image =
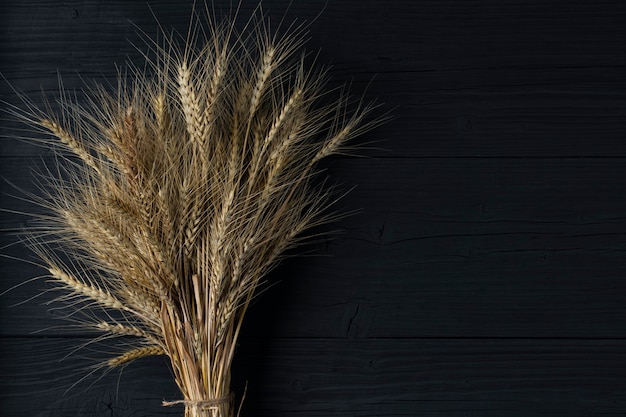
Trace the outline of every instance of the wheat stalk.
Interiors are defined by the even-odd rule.
[[[313,184],[317,164],[322,158],[348,150],[346,143],[381,120],[364,121],[375,106],[358,104],[352,111],[346,94],[328,100],[325,71],[306,70],[308,56],[295,54],[303,42],[303,26],[292,27],[284,36],[270,36],[264,17],[258,13],[246,26],[247,32],[236,34],[234,18],[217,27],[213,25],[204,39],[196,27],[189,39],[200,39],[204,44],[198,47],[190,41],[181,48],[169,37],[166,48],[151,44],[156,57],[148,62],[156,75],[152,78],[135,71],[129,83],[121,79],[118,92],[96,88],[85,107],[62,101],[63,117],[43,116],[36,123],[58,138],[62,149],[76,156],[83,165],[67,164],[67,179],[52,179],[51,205],[57,215],[46,229],[46,239],[33,239],[36,251],[43,258],[54,281],[70,292],[59,300],[80,299],[87,304],[80,307],[120,311],[125,321],[119,322],[110,314],[104,322],[95,312],[85,326],[112,336],[128,336],[131,348],[105,362],[111,368],[148,355],[167,355],[184,399],[165,404],[184,404],[186,417],[230,417],[235,413],[230,386],[230,371],[237,340],[247,308],[263,278],[288,250],[300,244],[306,231],[337,217],[326,212],[334,200],[332,188]]]

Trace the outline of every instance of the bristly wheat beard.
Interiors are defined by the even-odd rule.
[[[124,352],[107,360],[104,366],[117,367],[148,355],[167,355],[183,399],[164,402],[164,406],[183,404],[186,417],[232,417],[237,407],[230,386],[231,366],[244,315],[262,279],[289,250],[305,242],[310,229],[342,217],[329,209],[338,198],[333,186],[313,181],[319,160],[351,150],[348,141],[379,124],[382,118],[366,119],[377,106],[353,100],[343,91],[327,89],[327,71],[310,69],[307,55],[301,52],[306,25],[295,24],[272,31],[259,7],[241,30],[237,30],[236,14],[219,23],[213,18],[206,19],[209,26],[202,30],[197,14],[182,47],[174,36],[167,36],[162,44],[148,40],[147,73],[134,66],[129,77],[120,79],[117,92],[100,87],[91,90],[86,105],[70,102],[63,93],[58,117],[28,103],[28,112],[19,117],[57,138],[52,142],[63,159],[63,178],[50,178],[50,194],[44,204],[54,212],[40,231],[33,230],[28,242],[49,271],[49,277],[66,293],[57,300],[68,305],[74,318],[81,317],[83,326],[109,337],[124,337]]]

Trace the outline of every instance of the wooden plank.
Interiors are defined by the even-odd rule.
[[[53,339],[41,338],[13,339],[1,338],[0,347],[4,359],[0,368],[0,400],[3,416],[14,416],[35,415],[43,417],[78,415],[100,416],[113,415],[117,416],[146,415],[181,415],[180,410],[161,407],[160,402],[165,399],[179,399],[179,394],[163,357],[147,358],[141,366],[135,366],[107,374],[101,369],[97,370],[93,368],[95,362],[85,359],[85,356],[93,356],[94,352],[87,348],[69,357],[65,357],[79,345],[85,343],[86,339]]]
[[[374,340],[243,338],[236,357],[233,383],[239,399],[247,380],[247,393],[242,415],[271,416],[313,416],[326,415],[362,417],[424,415],[453,417],[468,416],[524,416],[579,417],[596,415],[619,416],[626,412],[624,340],[578,340],[382,339]],[[77,376],[71,371],[83,360],[58,361],[70,347],[81,340],[18,339],[2,339],[3,359],[0,383],[4,416],[113,415],[118,416],[181,415],[180,408],[165,409],[160,407],[161,400],[179,398],[166,366],[159,358],[141,360],[127,367],[120,375],[115,370],[91,387],[94,378],[88,379],[66,394],[62,394]]]
[[[626,326],[626,263],[623,258],[626,247],[626,165],[622,159],[406,159],[339,159],[329,166],[329,176],[349,185],[359,184],[341,203],[341,207],[363,209],[363,213],[344,220],[337,225],[346,232],[325,243],[314,246],[318,257],[294,259],[275,271],[271,281],[281,283],[270,290],[256,303],[249,326],[260,334],[269,330],[277,337],[601,337],[624,337]],[[42,304],[55,294],[47,294],[36,301],[9,310],[6,306],[30,298],[46,285],[35,281],[3,296],[2,334],[23,334],[57,325]],[[33,267],[8,260],[2,266],[4,289],[42,273]],[[0,173],[19,179],[27,176],[19,166],[7,166]],[[5,252],[16,257],[25,255],[18,245]],[[4,227],[17,227],[19,219],[7,216]],[[270,317],[272,330],[262,325]],[[5,233],[2,242],[12,242]]]
[[[329,4],[321,0],[291,3],[280,0],[263,1],[263,7],[277,27],[279,18],[311,22],[311,48],[324,47],[323,57],[334,60],[337,67],[354,69],[364,63],[375,66],[376,73],[481,68],[531,69],[536,68],[611,67],[624,65],[624,45],[621,39],[626,8],[620,0],[573,4],[562,1],[527,3],[491,0],[476,5],[457,0],[407,3],[352,0]],[[184,35],[187,31],[192,1],[154,1],[149,6],[133,2],[66,1],[62,4],[39,0],[3,3],[4,42],[0,50],[7,57],[23,57],[27,62],[4,62],[8,69],[48,60],[69,70],[75,70],[77,65],[107,65],[134,49],[124,41],[142,29],[149,35],[157,33],[158,22],[165,28],[171,27]],[[240,19],[243,24],[257,4],[257,0],[241,2]],[[229,8],[230,1],[212,1],[216,12]]]
[[[320,63],[333,62],[332,74],[339,84],[352,79],[354,92],[359,96],[369,83],[366,97],[383,100],[398,119],[365,138],[378,141],[392,153],[373,153],[382,156],[626,156],[623,140],[626,123],[622,106],[626,97],[624,25],[626,6],[620,1],[567,4],[558,2],[524,4],[494,1],[469,6],[463,1],[408,2],[401,7],[387,1],[351,1],[327,5],[326,10],[315,20],[325,3],[320,1],[294,4],[288,15],[312,21],[310,49],[322,48]],[[116,63],[141,59],[128,40],[139,44],[136,25],[150,34],[157,33],[157,24],[144,4],[133,2],[102,3],[94,1],[57,3],[41,1],[15,2],[6,5],[0,42],[0,73],[39,104],[41,88],[52,98],[58,88],[57,71],[62,74],[66,89],[84,88],[82,77],[115,83]],[[184,34],[189,17],[189,2],[181,4],[161,0],[150,5],[165,28],[172,26]],[[39,155],[46,150],[10,140],[0,141],[0,154],[7,156]],[[285,1],[263,2],[276,22],[286,7]],[[0,99],[14,105],[20,105],[7,83],[0,83]],[[2,136],[19,136],[18,124],[3,122]],[[244,2],[241,15],[247,16],[256,2]],[[215,2],[218,10],[228,2]]]

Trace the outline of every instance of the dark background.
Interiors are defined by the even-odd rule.
[[[349,187],[358,186],[343,201],[344,207],[362,212],[337,224],[345,233],[314,248],[319,256],[290,259],[270,277],[275,283],[252,308],[242,336],[233,377],[238,399],[248,385],[242,416],[266,416],[467,416],[625,416],[626,408],[626,5],[623,1],[361,0],[357,1],[294,1],[286,16],[311,21],[309,50],[321,48],[320,63],[332,63],[333,80],[351,82],[353,92],[384,101],[396,119],[360,139],[386,150],[363,150],[364,158],[336,158],[330,164],[329,175]],[[161,408],[161,400],[180,399],[163,358],[141,360],[120,371],[90,375],[89,348],[65,358],[72,349],[89,340],[60,327],[46,303],[55,293],[26,301],[48,287],[44,280],[26,282],[43,272],[27,263],[3,258],[0,291],[28,282],[1,297],[0,415],[11,417],[103,416],[112,417],[182,415],[181,407]],[[81,89],[84,80],[114,81],[117,63],[141,60],[130,42],[140,43],[136,25],[151,36],[158,33],[150,8],[163,26],[186,32],[192,2],[163,1],[10,1],[1,2],[0,71],[10,84],[39,104],[42,90],[51,98],[58,92],[57,70],[66,89]],[[33,169],[51,161],[49,149],[14,139],[23,127],[4,116],[2,120],[0,170],[3,194],[0,243],[7,257],[30,258],[12,233],[31,220],[12,211],[39,211],[37,207],[7,195],[22,195],[9,184],[34,192]],[[288,1],[264,1],[275,22],[285,13]],[[8,83],[0,83],[0,100],[20,106]],[[245,0],[240,15],[248,17],[255,4]],[[216,0],[216,9],[228,5]],[[82,376],[86,379],[68,390]]]

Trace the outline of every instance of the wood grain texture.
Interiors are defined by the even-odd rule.
[[[332,63],[333,85],[351,81],[353,92],[384,101],[396,119],[361,139],[376,142],[358,159],[336,158],[327,165],[330,177],[354,189],[339,206],[363,211],[338,223],[342,233],[313,247],[316,256],[291,259],[273,273],[273,286],[253,305],[239,348],[234,378],[238,395],[248,380],[248,390],[242,416],[512,416],[622,416],[626,414],[626,46],[626,4],[621,1],[439,1],[293,1],[286,17],[311,21],[309,50],[320,50],[319,63]],[[11,259],[30,257],[13,234],[32,221],[18,212],[39,210],[15,197],[14,186],[34,193],[32,169],[51,162],[51,150],[17,138],[32,135],[4,113],[0,118],[0,190],[4,212],[0,212],[0,291],[26,283],[0,297],[0,415],[13,417],[182,415],[182,409],[160,407],[161,400],[178,398],[166,365],[158,358],[142,361],[100,379],[92,376],[64,395],[100,348],[80,351],[69,360],[58,361],[88,339],[71,328],[63,328],[47,304],[53,293],[28,301],[46,287],[44,280],[24,283],[42,272],[34,266]],[[0,73],[9,83],[0,82],[1,109],[22,106],[12,87],[40,105],[42,92],[53,101],[62,76],[64,88],[80,90],[88,79],[114,83],[117,64],[140,59],[138,28],[154,36],[159,25],[186,33],[192,1],[27,0],[0,3]],[[262,2],[276,24],[289,6],[286,0]],[[257,2],[243,1],[240,16],[248,16]],[[228,9],[228,1],[214,1],[216,10]]]
[[[287,15],[311,22],[310,50],[321,49],[319,62],[333,64],[332,73],[338,83],[352,81],[356,94],[362,93],[368,83],[368,96],[379,98],[393,108],[397,120],[371,135],[397,156],[624,156],[623,133],[626,129],[624,105],[626,96],[622,75],[626,66],[626,44],[623,40],[626,15],[622,2],[541,2],[529,4],[510,1],[467,2],[457,1],[426,2],[340,1],[324,6],[324,2],[295,2]],[[150,35],[157,35],[157,24],[144,3],[83,1],[65,2],[9,2],[5,6],[0,72],[33,99],[38,101],[40,89],[51,95],[58,89],[57,70],[69,90],[85,87],[82,78],[114,83],[115,63],[122,65],[127,58],[139,63],[142,46],[137,27]],[[153,1],[149,3],[160,23],[186,34],[190,2]],[[1,149],[3,156],[23,156],[41,153],[41,149],[3,140]],[[282,17],[287,2],[271,1],[263,2],[276,21]],[[14,94],[2,83],[0,99],[15,103]],[[245,17],[253,7],[247,0],[240,14]]]
[[[248,384],[244,415],[269,416],[369,416],[374,415],[397,416],[407,415],[466,416],[614,416],[623,415],[626,365],[623,360],[624,341],[559,340],[385,339],[372,340],[245,338],[238,352],[238,362],[234,374],[234,387],[240,393]],[[159,358],[142,360],[127,367],[121,374],[114,372],[99,380],[94,376],[67,391],[73,380],[57,369],[76,370],[75,361],[62,361],[55,372],[46,364],[57,361],[77,341],[57,340],[10,340],[4,342],[3,378],[0,384],[3,404],[17,415],[33,415],[51,417],[74,415],[119,416],[180,415],[181,409],[160,407],[161,400],[178,398],[166,365]]]
[[[257,308],[262,310],[265,302],[274,307],[270,322],[278,337],[526,337],[625,337],[624,295],[626,291],[626,200],[614,196],[626,187],[626,164],[618,159],[587,160],[569,159],[400,159],[360,159],[335,161],[327,174],[343,183],[358,185],[340,204],[364,209],[361,213],[340,222],[343,232],[325,243],[312,246],[314,257],[293,260],[275,272],[273,280],[281,282],[259,301]],[[43,307],[29,304],[5,310],[2,332],[6,335],[24,334],[60,324]],[[19,284],[27,276],[36,276],[40,271],[15,260],[3,264],[4,288]],[[47,286],[41,281],[28,284],[5,295],[6,302],[17,303]],[[6,171],[28,175],[28,168],[7,165]],[[260,335],[267,330],[264,317],[253,325]],[[25,253],[19,244],[5,250],[16,257]],[[30,207],[15,199],[15,210],[26,211]],[[59,293],[52,292],[37,299],[41,304]],[[21,225],[16,215],[6,227],[17,228]],[[394,187],[389,187],[389,179],[395,179]],[[10,235],[3,242],[11,243]]]

